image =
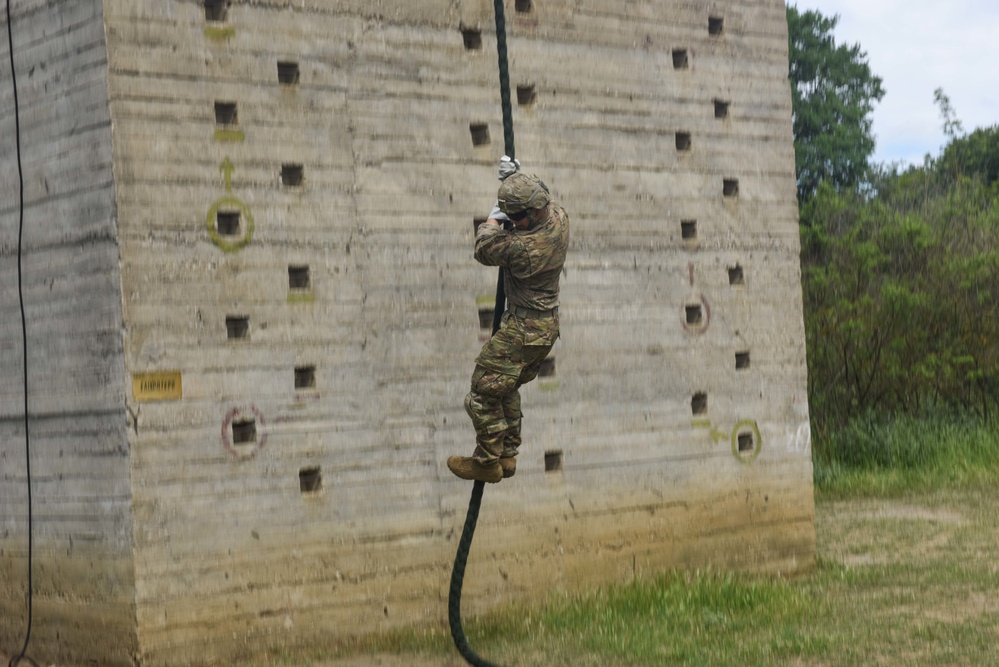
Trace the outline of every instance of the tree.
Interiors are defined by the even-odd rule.
[[[871,192],[839,191],[821,182],[814,196],[802,206],[802,280],[811,421],[817,444],[866,414],[885,419],[898,414],[917,416],[948,413],[973,414],[986,421],[999,413],[999,243],[999,200],[995,188],[978,175],[955,178],[928,165],[897,173],[872,174]]]
[[[884,95],[881,79],[872,73],[867,63],[867,54],[857,45],[837,45],[832,35],[840,17],[828,18],[816,11],[799,12],[796,6],[788,6],[787,15],[789,34],[789,74],[792,96],[794,142],[799,200],[803,203],[814,195],[820,183],[827,182],[837,191],[854,188],[863,183],[870,166],[869,161],[875,147],[871,116],[874,106]]]
[[[943,121],[943,130],[945,135],[952,141],[958,138],[963,132],[963,126],[961,122],[957,117],[956,112],[952,106],[949,98],[944,92],[942,88],[939,87],[934,90],[934,100],[940,111],[941,118]]]
[[[937,161],[941,173],[955,176],[960,174],[966,177],[979,177],[988,185],[994,184],[999,178],[999,125],[986,128],[978,128],[968,135],[955,137],[946,147]]]

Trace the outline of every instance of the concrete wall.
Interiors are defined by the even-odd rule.
[[[138,661],[147,664],[198,664],[268,647],[312,643],[404,625],[445,623],[447,583],[471,488],[443,466],[447,455],[472,451],[473,434],[462,406],[475,354],[487,334],[478,322],[495,289],[496,273],[471,260],[473,218],[485,216],[495,197],[495,167],[503,145],[491,1],[235,3],[222,20],[207,21],[202,2],[105,0],[107,79],[113,146],[124,331],[124,401],[117,424],[126,459],[116,481],[131,485]],[[517,477],[487,489],[466,579],[464,609],[471,615],[499,604],[676,567],[713,565],[768,572],[799,572],[813,563],[812,497],[784,6],[779,0],[708,2],[541,2],[522,16],[507,2],[512,86],[533,87],[535,99],[514,107],[517,156],[547,181],[572,217],[573,239],[563,281],[563,337],[554,351],[555,373],[524,389],[525,441]],[[278,61],[298,63],[297,83],[279,83]],[[308,267],[309,287],[290,288],[289,269]],[[301,165],[302,184],[283,184],[282,165]],[[226,318],[245,318],[246,337],[230,339]],[[491,143],[473,146],[470,125],[486,124]],[[234,230],[218,229],[217,212],[240,216]],[[462,31],[480,31],[481,48],[466,48]],[[8,340],[9,284],[4,280],[4,337]],[[321,490],[304,490],[310,470],[321,476]],[[721,35],[709,34],[709,15],[724,19]],[[105,291],[109,310],[120,303],[116,285]],[[677,132],[690,134],[691,150],[677,150]],[[738,195],[723,196],[724,180],[738,181]],[[729,102],[727,117],[715,118],[715,100]],[[5,378],[13,373],[16,352],[3,363]]]
[[[12,3],[14,55],[19,96],[25,198],[22,260],[28,346],[31,477],[33,501],[33,617],[30,655],[39,647],[49,662],[73,656],[101,656],[100,664],[130,664],[136,649],[130,471],[125,427],[120,283],[111,146],[111,121],[107,98],[107,54],[101,3],[85,0],[50,2],[28,0]],[[27,626],[28,518],[22,370],[23,351],[17,275],[18,199],[14,104],[5,24],[0,54],[0,328],[0,652],[20,650]]]

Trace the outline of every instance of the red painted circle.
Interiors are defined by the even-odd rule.
[[[242,459],[252,458],[265,445],[267,438],[266,423],[262,414],[256,406],[252,404],[248,406],[239,406],[231,408],[226,414],[221,425],[221,439],[223,447],[228,453],[237,458]],[[231,436],[231,426],[234,421],[242,421],[250,418],[254,423],[257,430],[257,441],[251,446],[238,446],[233,444]]]

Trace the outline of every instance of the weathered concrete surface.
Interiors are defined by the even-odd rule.
[[[485,215],[494,200],[496,162],[503,150],[491,1],[259,2],[232,5],[223,21],[207,21],[202,2],[75,1],[76,23],[36,2],[14,16],[19,41],[92,55],[95,101],[74,105],[92,111],[96,139],[73,158],[66,151],[77,135],[37,111],[29,192],[44,201],[38,174],[61,169],[58,181],[80,193],[58,199],[46,251],[67,259],[38,264],[28,281],[34,323],[61,315],[33,333],[29,354],[53,435],[81,454],[67,468],[89,482],[59,483],[57,447],[38,448],[45,501],[78,509],[103,498],[106,515],[91,514],[94,552],[41,553],[39,566],[66,574],[90,563],[96,580],[112,580],[118,607],[96,614],[83,604],[65,607],[100,644],[39,641],[39,654],[158,665],[204,664],[262,650],[444,619],[450,569],[470,490],[443,466],[447,455],[472,448],[472,432],[461,404],[480,341],[478,308],[492,297],[496,275],[471,260],[473,218]],[[533,87],[535,99],[514,109],[518,157],[547,181],[573,217],[573,241],[563,283],[563,338],[554,350],[556,372],[525,389],[525,450],[516,477],[487,489],[464,590],[467,615],[510,601],[632,577],[636,571],[710,565],[782,573],[812,567],[814,533],[784,4],[774,0],[715,2],[541,2],[526,16],[507,3],[512,86]],[[24,591],[24,456],[5,444],[4,489],[4,608],[17,609]],[[3,442],[17,442],[19,350],[11,243],[16,223],[3,195]],[[55,513],[44,515],[55,546],[77,529]],[[83,435],[65,426],[94,411],[103,436]],[[120,623],[131,640],[113,653],[104,628]],[[300,472],[319,466],[322,490],[303,492]],[[240,214],[233,235],[217,230],[216,211]],[[298,63],[297,83],[279,83],[278,62]],[[486,123],[492,143],[473,147],[470,124]],[[309,287],[290,288],[288,270],[308,266]],[[226,318],[246,318],[247,337],[229,339]],[[283,184],[282,164],[302,166],[302,184]],[[465,49],[461,28],[481,31],[482,49]],[[50,58],[28,48],[17,56],[27,69]],[[216,105],[236,105],[236,122],[217,123]],[[547,450],[561,450],[562,471],[544,471]],[[50,589],[73,600],[77,584],[63,577]],[[107,337],[83,346],[78,321]],[[709,35],[708,16],[724,18],[722,35]],[[11,125],[9,93],[2,92],[3,128]],[[96,451],[109,451],[89,473],[83,462]],[[79,369],[69,386],[58,370],[67,363]],[[62,311],[47,290],[50,284],[64,289]],[[690,134],[691,150],[677,150],[677,133]],[[723,196],[726,179],[739,182],[737,196]],[[716,118],[716,101],[728,102],[728,115]],[[3,193],[14,188],[4,168]]]
[[[101,664],[131,664],[137,650],[130,475],[124,411],[125,395],[121,318],[121,284],[115,211],[105,23],[100,3],[80,0],[59,1],[26,0],[12,3],[24,177],[23,273],[28,349],[30,435],[34,542],[32,646],[50,661],[99,655]],[[22,371],[23,353],[17,277],[18,199],[14,107],[5,24],[0,49],[0,318],[0,643],[10,653],[21,648],[27,624],[28,518]]]

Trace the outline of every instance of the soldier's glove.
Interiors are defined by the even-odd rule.
[[[499,170],[498,170],[499,180],[503,181],[509,176],[519,171],[521,166],[519,160],[511,158],[505,155],[500,158]]]
[[[497,220],[502,223],[510,221],[509,220],[508,216],[500,210],[497,200],[488,217],[488,218]]]

